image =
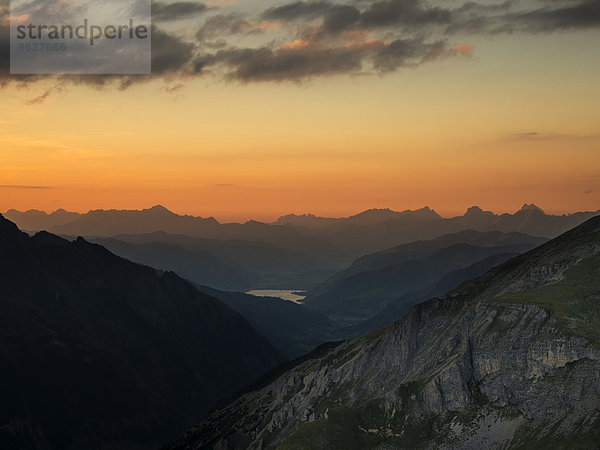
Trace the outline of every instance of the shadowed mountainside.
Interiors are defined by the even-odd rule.
[[[377,329],[400,319],[412,309],[416,305],[437,296],[440,296],[448,292],[457,287],[464,282],[484,274],[489,270],[519,255],[512,253],[505,254],[501,253],[489,257],[475,263],[467,267],[453,271],[435,283],[420,290],[406,294],[391,301],[389,305],[372,317],[353,326],[348,327],[336,330],[336,333],[339,338],[353,338]]]
[[[130,247],[122,254],[117,246],[112,247],[120,256],[127,257],[133,254],[145,253],[143,249],[146,245],[159,246],[163,244],[180,249],[185,263],[176,258],[169,260],[161,258],[161,254],[154,253],[152,263],[148,260],[141,262],[177,271],[176,268],[187,264],[186,277],[197,283],[228,290],[233,288],[219,286],[208,280],[207,272],[192,269],[194,265],[203,263],[192,260],[194,256],[189,254],[208,254],[226,265],[244,273],[243,277],[239,278],[228,270],[233,278],[225,280],[223,275],[217,276],[228,284],[251,285],[243,288],[235,288],[240,290],[279,288],[291,285],[301,289],[308,289],[343,267],[338,261],[321,261],[318,254],[308,254],[275,246],[264,242],[238,239],[209,239],[158,232],[148,234],[118,235],[110,239],[135,245],[140,248]],[[103,243],[105,238],[89,237],[90,241]]]
[[[395,300],[422,290],[436,283],[452,272],[469,266],[492,256],[510,253],[523,253],[546,241],[546,238],[537,238],[520,233],[482,232],[470,230],[446,235],[433,240],[410,243],[359,258],[346,269],[310,291],[304,302],[307,307],[326,314],[335,321],[341,324],[353,325],[370,318],[383,310]]]
[[[155,448],[171,439],[201,417],[220,399],[229,396],[281,361],[281,355],[238,314],[214,298],[200,292],[172,272],[161,273],[151,268],[133,263],[116,256],[104,248],[80,238],[71,242],[42,231],[32,237],[19,231],[16,225],[0,216],[0,440],[2,448]]]
[[[113,238],[89,238],[91,242],[98,243],[114,253],[129,260],[154,267],[158,269],[175,272],[184,278],[195,283],[210,285],[217,289],[245,291],[261,284],[260,276],[230,262],[209,252],[201,250],[190,250],[170,243],[157,241],[137,244],[126,242]]]
[[[333,340],[337,337],[334,324],[324,315],[308,309],[301,305],[278,298],[268,297],[259,297],[241,293],[220,291],[202,286],[198,286],[199,290],[220,300],[232,309],[238,312],[263,336],[284,355],[289,359],[296,358],[307,353],[326,341]]]

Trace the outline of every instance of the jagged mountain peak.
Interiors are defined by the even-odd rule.
[[[533,203],[529,204],[525,203],[520,209],[518,212],[526,212],[533,213],[546,214],[543,210]]]
[[[388,215],[392,216],[397,213],[397,212],[389,208],[370,208],[359,213],[352,217],[378,215]]]
[[[484,216],[489,216],[494,215],[494,213],[490,211],[485,211],[480,207],[476,205],[475,205],[468,208],[464,215],[466,217],[481,216],[486,215]]]
[[[428,206],[419,209],[413,210],[396,211],[389,208],[374,208],[366,210],[349,218],[350,219],[364,219],[368,218],[387,219],[395,219],[401,216],[409,216],[423,218],[442,218],[435,211]]]
[[[4,243],[5,242],[9,243],[13,241],[18,241],[28,237],[27,233],[20,231],[16,224],[11,221],[7,219],[0,213],[0,242]]]
[[[161,205],[156,205],[143,211],[149,212],[155,214],[167,214],[171,215],[175,214],[165,207]]]
[[[33,242],[46,246],[54,246],[65,247],[70,245],[69,241],[53,234],[49,233],[45,231],[40,231],[31,238]]]
[[[422,217],[429,218],[441,218],[441,216],[434,210],[428,206],[424,207],[410,212],[412,212],[412,213]]]

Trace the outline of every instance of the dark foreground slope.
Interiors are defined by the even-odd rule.
[[[337,335],[334,324],[325,316],[317,312],[309,310],[302,305],[278,298],[268,297],[259,297],[242,293],[232,292],[225,292],[202,286],[198,286],[199,290],[218,299],[235,311],[239,313],[263,336],[288,359],[296,358],[309,352],[322,343],[336,339]]]
[[[20,232],[14,224],[0,216],[0,448],[154,448],[174,438],[206,413],[219,399],[230,395],[279,362],[280,354],[239,315],[212,297],[202,294],[173,273],[160,274],[152,268],[132,263],[82,239],[70,242],[47,233],[40,233],[32,237]]]
[[[216,412],[174,444],[173,448],[390,448],[485,448],[508,445],[515,448],[597,448],[600,432],[600,217],[596,217],[552,241],[495,268],[484,275],[462,285],[447,295],[418,305],[401,320],[377,331],[334,347],[325,354],[307,358],[260,389],[247,394],[225,408]]]

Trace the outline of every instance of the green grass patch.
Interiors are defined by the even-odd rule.
[[[520,303],[533,304],[541,307],[550,312],[553,317],[557,319],[558,324],[562,331],[570,335],[586,337],[594,345],[600,347],[600,255],[595,255],[581,261],[566,271],[564,279],[555,284],[521,292],[504,294],[494,298],[493,300],[502,303]]]

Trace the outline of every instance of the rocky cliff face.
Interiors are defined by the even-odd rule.
[[[316,353],[257,390],[249,393],[210,417],[174,444],[173,448],[420,448],[543,447],[551,443],[554,448],[597,445],[600,421],[600,337],[596,320],[600,294],[600,220],[596,217],[578,228],[459,287],[448,295],[419,305],[400,321],[357,339],[342,343],[324,354]]]

